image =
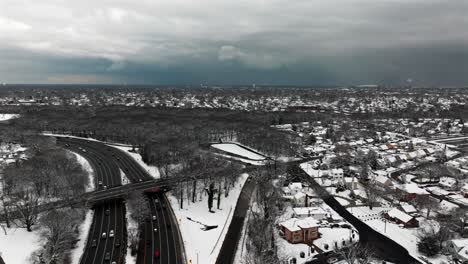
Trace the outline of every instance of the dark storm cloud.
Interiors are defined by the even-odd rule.
[[[0,8],[0,82],[29,82],[200,83],[208,83],[334,84],[367,83],[371,82],[397,84],[411,77],[419,84],[434,85],[438,84],[455,85],[468,84],[467,67],[468,26],[468,1],[458,0],[443,1],[439,0],[335,0],[321,1],[299,0],[242,0],[238,1],[212,0],[133,1],[127,0],[103,1],[49,1],[5,0],[5,8]]]

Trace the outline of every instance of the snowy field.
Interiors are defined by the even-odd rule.
[[[207,200],[207,196],[203,195],[203,200],[188,204],[185,202],[183,209],[179,209],[179,201],[172,195],[167,195],[178,221],[185,248],[187,261],[192,260],[192,263],[196,263],[197,255],[198,254],[199,263],[215,263],[216,259],[221,247],[228,228],[232,219],[236,204],[242,188],[248,176],[247,174],[242,174],[235,184],[234,188],[230,190],[228,197],[221,196],[221,210],[216,210],[216,201],[215,199],[213,209],[215,213],[208,212]],[[201,225],[187,219],[187,216],[206,225],[218,225],[218,228],[207,231],[203,231]]]
[[[218,144],[212,144],[211,147],[230,153],[249,159],[254,160],[265,160],[266,158],[267,157],[258,154],[240,146],[236,144],[232,143],[220,143]]]
[[[0,121],[5,121],[17,118],[21,115],[17,114],[0,114]]]
[[[77,243],[75,248],[70,252],[71,256],[72,264],[78,264],[83,253],[87,241],[87,237],[92,223],[94,212],[93,210],[88,210],[85,216],[85,220],[80,224],[78,228],[79,230],[79,238],[78,236],[79,241]]]
[[[6,230],[7,234],[6,236],[3,230],[4,229],[0,229],[0,253],[6,264],[21,264],[30,263],[30,258],[33,252],[37,251],[41,248],[40,235],[40,230],[34,229],[33,232],[29,232],[24,228],[11,228]]]

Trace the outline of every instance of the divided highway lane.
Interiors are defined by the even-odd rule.
[[[95,214],[93,220],[85,250],[81,258],[80,263],[84,264],[101,263],[114,263],[123,264],[125,259],[126,241],[125,211],[125,207],[122,200],[117,200],[101,205],[95,206],[94,210]]]
[[[86,246],[80,261],[81,264],[108,263],[124,263],[126,244],[125,207],[122,200],[114,200],[114,201],[98,204],[94,206],[94,215],[92,225],[89,232]],[[70,142],[58,140],[58,143],[86,158],[94,169],[95,175],[95,186],[100,187],[97,182],[102,181],[102,186],[112,187],[121,185],[121,179],[117,164],[114,163],[112,158],[107,158],[108,154],[104,154],[100,151],[96,151],[96,149]]]
[[[172,212],[169,204],[164,194],[160,193],[148,194],[148,201],[151,214],[143,226],[142,235],[140,242],[138,258],[136,263],[151,263],[172,264],[185,263],[181,247],[179,231],[177,222]],[[105,157],[112,159],[125,174],[132,183],[143,183],[153,179],[144,168],[139,165],[130,155],[121,150],[106,145],[100,142],[71,138],[61,138],[60,140],[71,145],[74,144]],[[159,257],[154,254],[158,252]],[[152,219],[155,215],[155,220]]]
[[[183,255],[180,246],[180,238],[178,232],[178,226],[173,216],[167,200],[163,193],[155,193],[153,194],[148,194],[148,197],[150,205],[151,217],[145,224],[140,242],[137,263],[152,264],[156,263],[167,264],[171,264],[184,263]]]

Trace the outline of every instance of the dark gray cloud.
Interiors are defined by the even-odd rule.
[[[13,82],[160,83],[227,83],[326,84],[375,83],[398,84],[409,78],[422,85],[468,85],[467,67],[468,41],[468,0],[378,0],[316,0],[242,0],[238,1],[216,0],[173,0],[169,1],[141,0],[62,1],[58,0],[29,1],[25,0],[4,0],[0,9],[0,82]]]

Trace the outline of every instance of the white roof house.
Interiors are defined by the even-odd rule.
[[[404,191],[409,194],[425,195],[430,193],[427,192],[427,191],[419,187],[418,186],[417,184],[413,183],[406,183],[408,184],[403,184],[397,187],[401,190]]]
[[[418,212],[416,208],[412,205],[408,204],[405,204],[401,205],[401,207],[402,211],[406,213],[407,214],[414,214]]]
[[[393,184],[391,180],[388,177],[380,175],[376,177],[374,178],[376,179],[374,179],[377,184],[383,186],[389,187],[393,186]]]
[[[328,214],[325,210],[320,207],[295,207],[297,208],[293,208],[294,214],[295,217],[300,218],[308,217],[312,217],[317,220],[321,220],[327,216]]]
[[[413,217],[404,212],[397,209],[398,208],[394,208],[387,213],[389,217],[400,220],[401,222],[406,223],[413,219]]]

